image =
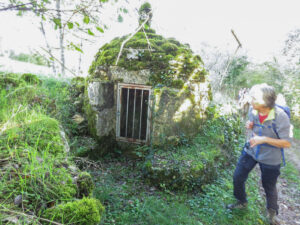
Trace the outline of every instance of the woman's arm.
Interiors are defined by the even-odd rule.
[[[289,141],[282,139],[276,139],[264,136],[257,136],[255,133],[254,135],[250,140],[250,146],[253,147],[260,144],[267,144],[280,148],[288,148],[292,145],[291,144]]]

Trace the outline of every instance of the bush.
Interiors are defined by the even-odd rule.
[[[42,216],[43,217],[48,219],[54,221],[65,224],[70,224],[91,225],[95,225],[99,223],[102,215],[104,211],[104,207],[102,205],[99,200],[88,198],[83,198],[83,199],[58,205],[55,207],[46,210]]]
[[[210,108],[208,112],[208,120],[203,123],[200,132],[189,145],[180,146],[167,151],[164,149],[156,150],[152,158],[145,163],[144,170],[146,178],[153,184],[170,189],[188,189],[201,188],[202,186],[212,182],[224,168],[230,164],[236,158],[240,148],[240,143],[243,143],[242,124],[237,116],[220,116],[214,108]]]

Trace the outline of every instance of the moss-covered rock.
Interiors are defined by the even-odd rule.
[[[174,151],[156,151],[152,160],[145,163],[146,176],[151,182],[153,184],[173,190],[183,189],[190,190],[196,188],[201,188],[201,186],[211,182],[216,176],[217,170],[221,168],[222,162],[225,158],[222,154],[220,147],[201,149],[201,145],[196,145],[192,147],[180,147]],[[177,142],[178,144],[178,138],[176,138]]]
[[[21,75],[20,79],[24,80],[25,82],[29,84],[38,85],[42,83],[42,81],[37,77],[38,76],[30,73],[25,73]]]
[[[7,89],[7,90],[11,88],[15,88],[15,87],[19,86],[20,82],[21,82],[19,78],[20,76],[20,75],[12,73],[0,73],[0,85],[1,89]]]
[[[101,220],[102,215],[104,211],[104,208],[100,202],[101,201],[91,198],[83,198],[83,199],[58,205],[52,208],[47,209],[43,214],[43,217],[48,219],[54,221],[64,224],[68,224],[89,225],[94,225],[98,224]]]
[[[95,186],[93,180],[91,176],[88,172],[81,172],[78,177],[77,182],[78,192],[78,196],[81,198],[85,196],[86,197],[91,195]]]

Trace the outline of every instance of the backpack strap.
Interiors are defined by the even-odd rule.
[[[275,148],[277,147],[267,144],[259,144],[258,146],[257,144],[255,155],[256,159],[258,159],[258,154],[259,156],[261,146],[266,146]],[[267,128],[271,129],[273,127],[269,126],[265,126],[260,124],[255,123],[254,126],[258,126],[259,127],[259,131],[258,136],[262,136],[262,129],[267,127]]]
[[[258,126],[259,127],[259,131],[258,135],[261,136],[262,136],[262,128],[264,128],[264,126],[260,124],[256,124],[255,122],[254,126]],[[258,159],[258,157],[260,150],[261,144],[257,145],[255,156],[256,159]]]

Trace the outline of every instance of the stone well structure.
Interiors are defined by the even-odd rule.
[[[195,134],[199,128],[199,121],[204,118],[206,109],[211,99],[211,94],[208,79],[208,74],[205,70],[200,56],[193,54],[188,44],[182,44],[172,38],[165,38],[158,34],[152,29],[147,26],[125,42],[128,36],[117,38],[100,48],[89,70],[89,75],[86,85],[84,110],[88,119],[89,129],[92,135],[100,142],[111,140],[119,143],[152,144],[159,145],[164,143],[176,144],[182,135],[189,136]],[[117,62],[120,50],[122,54]],[[125,44],[121,50],[122,43]]]

